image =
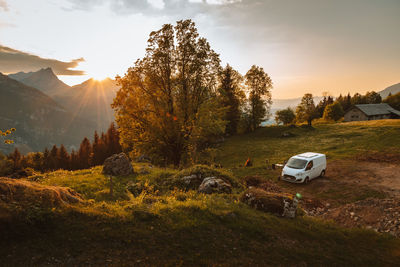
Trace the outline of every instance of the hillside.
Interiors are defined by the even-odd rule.
[[[89,121],[75,117],[63,107],[57,103],[52,99],[37,89],[25,85],[4,75],[0,74],[0,129],[7,129],[13,127],[17,129],[11,138],[24,151],[39,151],[54,144],[64,144],[68,147],[79,144],[83,136],[88,136],[93,134],[94,125]],[[4,152],[10,152],[14,146],[0,144],[0,149]]]
[[[18,81],[28,86],[38,89],[47,95],[52,96],[65,93],[70,87],[58,79],[58,78],[54,73],[51,68],[43,68],[38,71],[25,73],[26,72],[20,72],[13,74],[9,74],[8,76],[13,79]]]
[[[393,95],[399,92],[400,92],[400,83],[399,83],[388,87],[381,91],[379,93],[383,99],[387,97],[389,94],[390,92]]]
[[[80,84],[71,87],[60,81],[51,68],[47,68],[34,72],[27,73],[21,72],[9,75],[10,78],[17,80],[24,84],[38,89],[53,98],[56,102],[67,110],[74,114],[74,116],[80,117],[94,122],[95,128],[92,130],[106,130],[107,128],[114,119],[114,115],[111,104],[118,88],[117,87],[115,81],[109,78],[101,81],[90,79]]]
[[[54,96],[54,99],[61,104],[67,109],[74,113],[74,115],[90,120],[94,122],[97,130],[106,130],[110,124],[114,119],[114,112],[111,106],[111,104],[118,88],[115,82],[112,79],[108,78],[102,81],[90,79],[80,84],[74,86],[62,94]]]
[[[396,266],[400,260],[400,240],[388,234],[380,234],[366,228],[375,218],[371,216],[371,210],[376,210],[380,204],[400,197],[400,187],[388,171],[398,169],[400,150],[400,120],[379,121],[317,125],[313,128],[265,127],[253,133],[229,138],[218,149],[217,163],[222,164],[224,169],[199,166],[181,170],[158,168],[147,163],[134,163],[135,175],[114,178],[114,196],[109,196],[109,178],[101,173],[101,166],[79,171],[59,171],[31,176],[28,180],[36,189],[49,187],[66,192],[62,187],[70,188],[84,199],[81,203],[42,205],[32,204],[0,198],[0,210],[10,215],[0,218],[0,255],[5,265],[72,265],[119,266],[124,265],[167,266],[207,266],[211,265],[232,266]],[[261,210],[254,209],[241,201],[249,175],[258,175],[262,184],[253,186],[290,193],[301,192],[303,196],[298,218],[286,219]],[[271,170],[265,162],[273,163],[280,162],[294,154],[308,150],[324,152],[328,155],[328,167],[327,176],[313,181],[308,185],[295,185],[275,180],[281,170]],[[185,185],[177,182],[190,173],[223,177],[235,185],[232,193],[205,195],[194,190],[184,191]],[[359,205],[372,201],[378,203],[363,214]],[[248,168],[241,167],[249,155],[255,164]],[[381,182],[384,177],[393,180],[385,187]],[[282,137],[282,132],[292,132],[292,137]],[[348,214],[350,210],[356,214],[357,222]],[[363,183],[363,177],[368,177],[368,184]],[[358,175],[360,168],[367,171]],[[324,216],[334,221],[327,222]]]

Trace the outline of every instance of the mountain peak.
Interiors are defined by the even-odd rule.
[[[14,74],[10,74],[9,77],[25,84],[26,85],[34,87],[51,96],[58,94],[63,93],[70,88],[70,87],[58,79],[58,78],[50,67],[46,67],[48,68],[43,68],[35,72],[23,73],[25,72],[19,72]]]
[[[53,71],[51,67],[46,67],[48,68],[43,68],[38,71],[40,73],[48,74],[56,76]]]

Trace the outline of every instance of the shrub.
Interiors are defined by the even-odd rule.
[[[324,111],[323,118],[326,120],[331,120],[338,121],[342,116],[343,118],[344,113],[343,109],[340,103],[338,102],[334,102],[334,103],[327,106],[326,107]]]

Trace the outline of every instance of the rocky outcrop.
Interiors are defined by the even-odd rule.
[[[121,153],[119,154],[115,154],[111,156],[104,161],[102,174],[103,173],[104,174],[115,176],[125,176],[130,175],[134,173],[132,165],[129,159],[125,154],[126,153]]]
[[[388,233],[395,236],[400,237],[400,199],[377,199],[369,198],[336,208],[331,208],[328,206],[323,207],[313,211],[308,212],[309,215],[317,216],[334,221],[339,224],[346,227],[363,227],[374,230],[375,232]]]
[[[232,189],[232,186],[228,183],[221,179],[216,177],[208,177],[203,180],[198,189],[199,192],[208,194],[217,193],[231,193]]]
[[[80,195],[72,189],[64,187],[49,186],[45,186],[37,183],[21,180],[0,177],[0,202],[9,203],[16,203],[26,205],[32,205],[37,204],[43,206],[51,206],[51,207],[82,202],[83,201]]]
[[[182,183],[183,183],[185,188],[192,189],[198,188],[202,182],[203,180],[201,176],[201,174],[190,174],[192,175],[185,176],[181,178]]]
[[[257,188],[250,188],[242,194],[240,200],[250,206],[259,210],[272,213],[277,215],[282,216],[284,212],[284,201],[292,202],[291,198],[285,194],[273,193]]]

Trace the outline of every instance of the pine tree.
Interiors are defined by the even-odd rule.
[[[72,150],[70,156],[70,170],[75,170],[79,169],[79,158],[77,152],[74,150]]]
[[[49,159],[49,169],[51,170],[55,170],[59,168],[58,153],[58,149],[56,145],[53,145],[53,146],[50,152]]]
[[[66,149],[62,143],[58,152],[58,167],[66,170],[70,168],[70,157]]]
[[[34,153],[33,158],[33,168],[36,170],[38,170],[42,172],[44,171],[43,164],[43,154],[39,152],[35,152],[37,153]]]
[[[245,98],[245,94],[241,88],[241,84],[243,80],[242,76],[228,64],[222,71],[219,76],[220,82],[220,86],[218,90],[219,94],[219,98],[222,106],[226,108],[226,114],[225,118],[227,121],[226,129],[226,133],[231,135],[236,133],[240,119],[241,115],[241,107],[243,104]]]
[[[43,158],[42,167],[43,171],[47,171],[50,170],[50,150],[49,152],[48,148],[45,148],[44,152],[43,153]]]
[[[91,149],[91,145],[89,140],[85,137],[80,145],[79,151],[78,152],[79,164],[78,168],[81,169],[85,169],[90,167],[90,161],[89,161],[91,153],[92,153]]]
[[[13,170],[15,171],[20,169],[21,167],[21,162],[22,158],[21,154],[18,149],[19,148],[15,148],[14,152],[13,152],[7,157],[13,161]]]

